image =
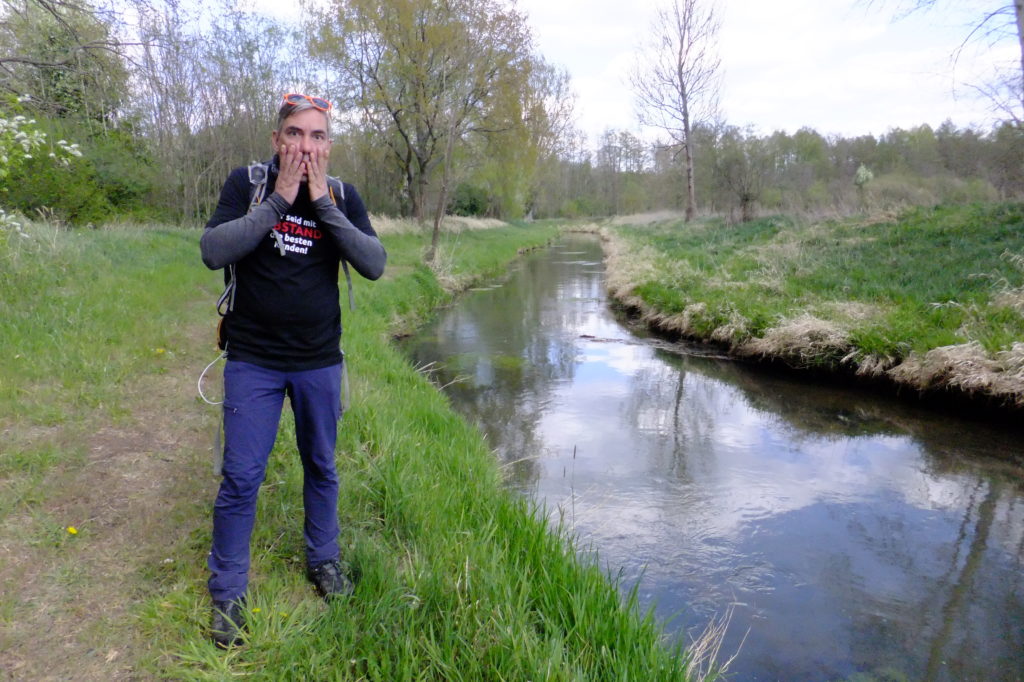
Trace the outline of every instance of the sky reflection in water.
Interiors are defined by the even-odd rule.
[[[963,422],[862,393],[842,391],[752,370],[728,361],[673,352],[627,331],[607,309],[597,240],[582,238],[521,260],[502,287],[472,293],[425,330],[408,347],[416,362],[441,361],[440,383],[463,377],[446,390],[459,410],[478,423],[510,471],[511,485],[541,501],[552,516],[566,523],[612,572],[621,570],[627,586],[640,579],[640,593],[673,631],[695,637],[713,617],[733,608],[732,623],[723,650],[728,656],[745,639],[730,680],[835,680],[869,672],[876,679],[1020,679],[1024,668],[1024,579],[1024,489],[1019,465],[1024,459],[1018,435]]]

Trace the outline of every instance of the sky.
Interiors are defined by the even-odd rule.
[[[908,128],[927,123],[936,127],[949,118],[959,127],[979,126],[987,131],[995,120],[988,103],[975,95],[969,84],[977,83],[993,62],[1020,60],[1016,39],[1004,40],[991,48],[980,42],[971,44],[954,64],[952,57],[982,13],[1004,5],[1001,0],[946,0],[936,9],[894,18],[898,1],[822,0],[711,0],[721,19],[719,49],[722,65],[720,110],[726,122],[766,134],[781,129],[791,133],[806,125],[825,135],[880,135],[895,127]],[[669,0],[517,0],[518,9],[528,15],[538,51],[550,63],[568,70],[572,78],[579,127],[593,140],[607,127],[649,134],[638,125],[627,74],[649,30],[657,8]]]

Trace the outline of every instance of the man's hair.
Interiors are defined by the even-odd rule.
[[[312,109],[319,111],[312,103],[306,100],[302,100],[296,104],[291,104],[287,102],[283,103],[278,112],[276,129],[278,133],[281,133],[285,120],[291,116],[305,110]],[[326,122],[326,132],[329,140],[331,136],[331,123],[329,113],[321,111],[324,114]]]

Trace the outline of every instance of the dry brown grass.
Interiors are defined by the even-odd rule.
[[[992,301],[992,306],[1009,308],[1024,315],[1024,286],[1012,287],[1005,279],[1001,279],[997,284],[999,288]],[[1024,254],[1017,254],[1007,251],[1002,254],[1002,258],[1010,263],[1020,272],[1024,274]]]
[[[993,307],[1003,307],[1012,309],[1024,315],[1024,288],[1018,289],[1011,289],[997,293],[992,300]]]
[[[411,218],[397,218],[381,215],[371,215],[371,222],[376,232],[381,235],[398,234],[428,233],[432,231],[432,223],[420,223]],[[457,234],[463,231],[489,229],[508,225],[505,222],[497,219],[454,216],[446,216],[442,224],[442,232],[449,234]]]
[[[643,308],[645,304],[637,297],[633,296],[633,291],[637,285],[648,280],[656,275],[658,271],[654,265],[659,255],[654,249],[647,247],[633,249],[621,238],[608,229],[598,229],[597,231],[602,241],[606,258],[606,287],[612,296],[629,306]]]
[[[685,216],[683,212],[667,210],[622,216],[615,216],[607,221],[610,225],[619,226],[623,225],[638,226],[645,226],[660,222],[684,220]]]
[[[884,314],[884,309],[878,305],[855,301],[837,301],[827,304],[826,309],[837,319],[844,320],[850,322],[862,322],[874,319]]]
[[[851,349],[848,330],[833,321],[820,319],[809,314],[804,314],[765,331],[764,337],[748,340],[735,349],[738,354],[746,357],[781,358],[801,366],[819,363],[822,358],[847,356]]]
[[[888,370],[888,375],[898,383],[911,385],[920,390],[943,389],[956,389],[968,394],[976,394],[999,398],[1020,406],[1024,406],[1024,342],[1014,343],[1011,349],[991,355],[977,342],[934,348],[924,354],[912,354],[902,363]]]

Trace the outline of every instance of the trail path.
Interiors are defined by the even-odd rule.
[[[175,562],[196,560],[173,555],[183,538],[204,526],[207,503],[213,499],[216,482],[209,469],[211,438],[217,410],[196,401],[196,379],[203,366],[214,356],[209,316],[197,308],[180,332],[160,363],[167,371],[140,376],[123,387],[123,401],[114,409],[102,409],[86,414],[83,419],[27,434],[19,425],[5,425],[0,436],[7,443],[45,437],[61,450],[84,452],[47,472],[43,481],[0,525],[0,680],[136,680],[151,677],[137,665],[148,646],[137,625],[138,605],[159,588],[162,577],[172,573]],[[66,527],[74,526],[79,532],[71,536]],[[97,415],[115,413],[115,418]]]

